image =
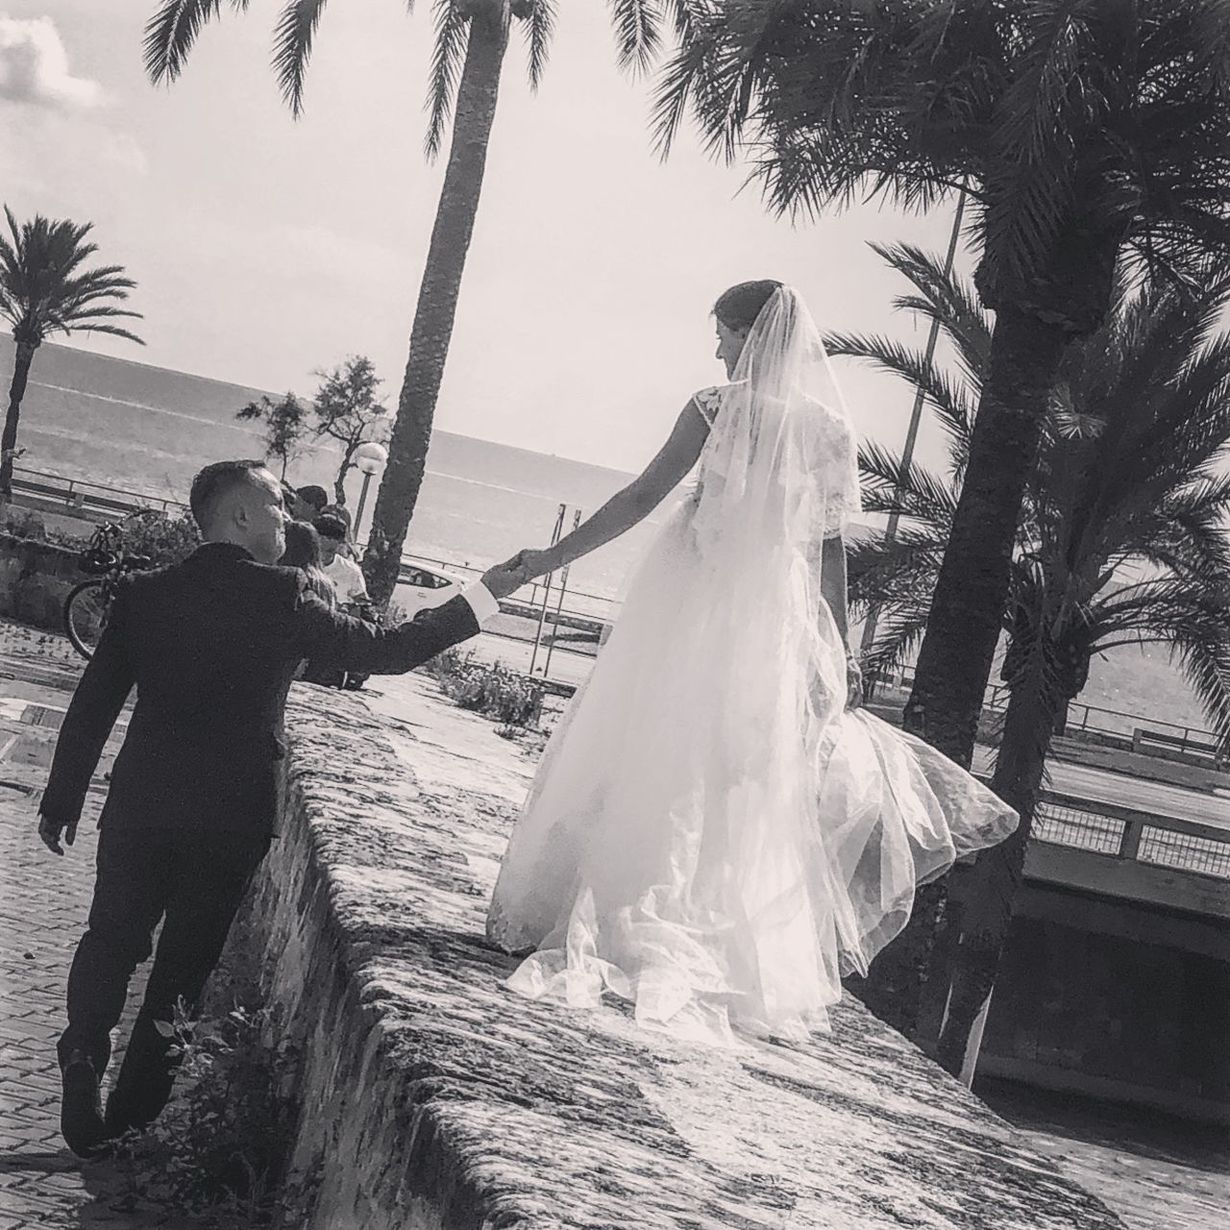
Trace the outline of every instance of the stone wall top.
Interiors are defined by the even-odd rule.
[[[834,1031],[799,1049],[773,1045],[740,1056],[688,1046],[638,1029],[621,1011],[573,1012],[525,1001],[502,987],[512,962],[484,941],[484,915],[500,852],[532,764],[487,723],[441,702],[428,679],[371,680],[384,696],[370,701],[298,685],[291,705],[295,756],[284,826],[254,907],[269,937],[274,995],[289,1005],[308,1052],[297,1162],[323,1178],[314,1226],[643,1227],[718,1229],[1112,1230],[1118,1218],[1022,1143],[1013,1130],[923,1055],[849,998],[833,1014]]]

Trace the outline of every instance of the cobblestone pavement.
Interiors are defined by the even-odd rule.
[[[37,837],[33,792],[43,786],[58,727],[79,670],[56,637],[42,644],[5,626],[0,627],[0,1228],[131,1227],[144,1224],[116,1208],[118,1192],[115,1170],[104,1162],[83,1164],[70,1153],[58,1133],[60,1083],[54,1045],[64,1019],[64,993],[69,963],[87,917],[93,877],[97,832],[94,822],[102,800],[102,780],[119,742],[114,738],[107,747],[75,845],[60,859],[49,853]],[[125,1037],[141,987],[135,979],[127,1019],[120,1032]]]

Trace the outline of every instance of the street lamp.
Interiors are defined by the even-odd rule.
[[[383,468],[387,461],[387,450],[382,444],[375,442],[367,442],[362,444],[355,450],[354,457],[355,464],[364,476],[357,509],[353,533],[356,542],[360,540],[360,527],[371,478]]]

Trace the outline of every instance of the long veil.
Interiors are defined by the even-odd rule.
[[[840,997],[842,973],[861,970],[908,919],[916,884],[942,872],[957,855],[1006,836],[1016,818],[994,795],[925,745],[867,714],[846,712],[845,648],[823,593],[825,545],[858,510],[857,438],[815,324],[797,292],[783,286],[760,311],[731,382],[720,390],[695,493],[669,521],[628,589],[623,612],[581,696],[550,743],[504,861],[489,920],[490,936],[511,951],[536,948],[509,982],[523,994],[593,1007],[606,990],[633,1002],[640,1023],[711,1041],[732,1041],[731,1024],[753,1033],[792,1036],[827,1025],[827,1008]]]

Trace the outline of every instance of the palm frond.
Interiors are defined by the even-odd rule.
[[[928,472],[916,463],[903,468],[902,460],[874,442],[864,442],[859,451],[859,463],[864,511],[876,513],[895,513],[937,527],[949,528],[958,497],[952,487]]]
[[[914,245],[906,244],[883,245],[872,241],[871,248],[916,287],[918,295],[898,295],[893,302],[893,308],[920,313],[928,322],[936,323],[955,348],[967,380],[973,384],[980,383],[989,364],[991,331],[987,313],[979,306],[974,288],[952,272],[946,274],[940,261]]]
[[[647,71],[653,64],[661,48],[663,12],[658,0],[607,0],[616,41],[618,64],[621,69],[635,74]],[[686,6],[676,5],[676,20],[685,15]]]
[[[145,26],[143,43],[143,61],[146,72],[155,84],[172,82],[180,76],[188,55],[204,25],[220,14],[221,0],[165,0]],[[231,7],[241,12],[247,8],[249,0],[231,0]]]
[[[539,87],[546,67],[550,46],[555,32],[557,17],[556,0],[534,0],[523,21],[529,53],[529,76],[531,88],[535,90]]]
[[[434,11],[435,38],[431,60],[428,93],[429,122],[425,145],[426,156],[433,160],[442,148],[464,62],[468,38],[470,18],[460,5],[451,0],[435,0]]]
[[[950,440],[955,471],[961,472],[968,457],[975,407],[963,388],[944,374],[934,361],[928,362],[923,354],[909,349],[896,340],[883,336],[831,334],[824,337],[824,346],[830,355],[863,359],[886,372],[900,377],[914,389],[922,391],[926,401],[936,413]]]
[[[296,117],[302,114],[305,76],[311,53],[314,39],[327,0],[288,0],[276,25],[274,35],[273,67],[283,97]]]
[[[1020,41],[1012,78],[997,107],[989,141],[994,156],[988,184],[992,201],[985,218],[987,251],[995,261],[1007,261],[1007,272],[1014,278],[1025,279],[1044,266],[1065,217],[1074,192],[1073,96],[1080,93],[1081,45],[1087,38],[1090,0],[1031,0],[1016,14]]]

